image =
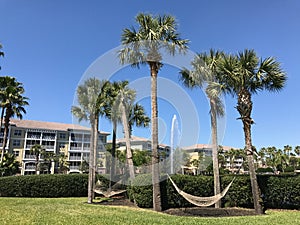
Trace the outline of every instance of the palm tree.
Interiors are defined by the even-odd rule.
[[[38,174],[40,173],[40,163],[41,155],[43,155],[45,151],[45,149],[40,144],[37,144],[33,145],[30,149],[30,154],[36,155],[35,156],[35,173]]]
[[[294,148],[294,152],[299,156],[300,156],[300,146],[297,146]]]
[[[215,195],[220,194],[220,187],[219,168],[218,157],[217,124],[217,117],[224,116],[224,112],[222,102],[220,99],[221,91],[220,93],[221,88],[219,86],[217,79],[217,67],[220,60],[222,59],[223,53],[218,51],[215,51],[211,49],[209,53],[202,53],[197,55],[191,63],[192,65],[192,71],[189,71],[185,68],[180,71],[181,76],[180,78],[183,82],[184,85],[190,88],[197,88],[195,87],[203,88],[204,83],[209,83],[205,90],[209,100],[210,106],[211,126],[212,148],[213,163],[214,181],[214,191]],[[221,208],[221,203],[219,200],[215,205],[216,208]]]
[[[113,184],[116,168],[116,160],[115,162],[116,156],[116,149],[117,129],[117,124],[121,122],[120,115],[119,111],[114,111],[113,108],[114,103],[117,96],[119,92],[120,86],[118,82],[113,82],[115,83],[108,83],[107,85],[108,87],[106,91],[107,99],[106,103],[104,107],[105,116],[111,121],[113,125],[112,134],[112,144],[110,154],[111,152],[110,163],[110,175],[111,185]]]
[[[128,81],[123,81],[121,82],[114,82],[113,86],[116,86],[118,90],[118,94],[114,100],[114,103],[112,108],[114,113],[120,114],[119,113],[120,111],[120,113],[123,126],[126,145],[126,161],[128,166],[130,178],[131,180],[135,177],[133,160],[132,155],[130,139],[129,115],[130,108],[132,108],[133,102],[135,98],[135,91],[127,87],[128,83]]]
[[[123,31],[121,40],[124,47],[123,49],[119,51],[119,56],[121,64],[129,63],[134,67],[139,67],[141,65],[148,65],[150,69],[151,81],[151,105],[152,111],[151,115],[152,127],[152,172],[153,194],[153,209],[157,211],[162,211],[160,188],[159,162],[158,147],[158,120],[157,97],[157,75],[162,66],[162,56],[160,52],[163,47],[169,54],[174,55],[177,51],[181,52],[187,49],[188,40],[180,39],[179,35],[177,32],[177,25],[174,17],[168,15],[160,16],[154,16],[147,14],[140,13],[135,18],[138,25],[137,30],[133,27],[124,29]]]
[[[133,126],[142,127],[148,127],[150,123],[151,120],[150,119],[146,114],[144,107],[138,103],[134,103],[130,108],[129,113],[129,128],[130,136],[131,138]]]
[[[93,203],[95,180],[95,170],[96,162],[95,164],[97,150],[98,138],[99,116],[104,113],[103,106],[105,103],[105,89],[107,85],[107,81],[101,81],[94,77],[95,78],[90,78],[85,81],[82,85],[78,86],[77,91],[77,97],[79,106],[72,106],[71,111],[74,116],[76,117],[80,123],[83,119],[84,120],[89,122],[91,126],[91,135],[89,161],[89,170],[88,193],[88,203]]]
[[[254,206],[256,213],[261,214],[263,213],[260,203],[260,194],[255,171],[253,155],[254,155],[251,136],[251,127],[254,122],[251,115],[253,105],[252,98],[252,94],[255,94],[259,91],[265,90],[273,92],[279,91],[284,87],[286,79],[286,74],[281,68],[279,63],[272,57],[269,57],[265,59],[259,59],[254,50],[246,50],[235,55],[229,55],[225,57],[220,68],[220,74],[223,74],[218,79],[229,87],[229,92],[236,96],[237,96],[237,104],[236,108],[240,115],[240,119],[242,120],[245,139],[245,146],[249,167],[253,198],[254,202]]]
[[[105,107],[105,115],[112,121],[113,125],[112,150],[111,148],[111,163],[110,176],[112,181],[115,174],[115,165],[116,143],[117,123],[122,122],[122,111],[119,106],[120,106],[120,92],[125,89],[128,91],[130,90],[127,87],[129,81],[122,81],[118,82],[113,82],[110,87],[107,91],[108,99],[107,104]],[[133,104],[126,105],[126,107],[128,112],[129,138],[131,137],[132,127],[135,125],[139,127],[143,126],[145,127],[149,125],[150,119],[145,115],[145,111],[142,105],[137,103]]]
[[[67,155],[63,154],[65,153],[61,153],[57,155],[56,156],[56,160],[58,164],[58,172],[63,174],[66,173],[69,169],[69,163],[67,161]]]
[[[2,130],[2,122],[4,117],[4,126],[3,143],[0,162],[4,161],[3,160],[3,157],[7,143],[10,119],[15,116],[18,118],[22,119],[24,113],[25,115],[26,111],[24,107],[28,105],[28,101],[27,103],[28,98],[23,96],[23,95],[25,91],[23,87],[23,84],[19,82],[13,77],[6,76],[4,77],[0,77],[0,97],[1,117],[0,126]]]

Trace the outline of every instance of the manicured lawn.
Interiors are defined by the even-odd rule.
[[[267,211],[267,215],[261,216],[234,217],[218,218],[206,218],[178,217],[154,212],[150,210],[140,209],[118,206],[104,206],[97,204],[90,205],[85,203],[87,198],[58,198],[54,199],[38,198],[0,198],[0,207],[1,213],[0,220],[0,224],[7,224],[11,225],[18,224],[39,224],[43,225],[48,224],[87,224],[110,225],[135,225],[148,225],[153,224],[162,225],[181,224],[190,225],[188,224],[215,225],[219,224],[226,225],[242,224],[269,225],[269,224],[276,225],[283,224],[287,225],[291,224],[295,225],[300,223],[300,211],[283,211],[271,210]]]

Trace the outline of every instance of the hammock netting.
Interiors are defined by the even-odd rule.
[[[172,184],[178,193],[189,202],[193,204],[194,205],[201,207],[207,207],[212,205],[216,203],[222,198],[225,196],[228,191],[234,180],[234,179],[230,182],[226,188],[220,193],[216,195],[212,196],[206,197],[195,196],[187,193],[178,188],[178,187],[168,174],[168,177],[170,180]]]
[[[101,181],[99,179],[96,184],[96,188],[94,190],[95,193],[102,195],[105,197],[109,198],[116,195],[126,192],[126,189],[123,189],[123,186],[120,181],[116,183],[110,188],[105,188]]]

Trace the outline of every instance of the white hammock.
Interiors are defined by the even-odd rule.
[[[234,178],[222,192],[218,194],[213,196],[205,197],[194,196],[183,191],[179,189],[169,175],[168,176],[168,177],[178,193],[188,201],[193,204],[200,207],[205,207],[210,206],[218,202],[220,199],[224,197],[232,184],[235,178]]]
[[[107,198],[109,198],[116,195],[126,192],[126,190],[117,190],[119,191],[108,190],[106,191],[98,189],[94,189],[94,192],[98,194],[102,195]]]
[[[101,188],[102,184],[100,180],[98,180],[96,184],[97,187],[94,189],[95,194],[96,193],[102,195],[107,198],[109,198],[116,195],[126,192],[126,188],[125,190],[123,189],[119,189],[121,185],[121,181],[118,182],[113,185],[112,187],[105,190],[104,188]]]

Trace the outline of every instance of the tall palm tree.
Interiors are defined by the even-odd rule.
[[[151,115],[152,131],[152,172],[153,194],[153,208],[157,211],[161,211],[162,207],[160,189],[159,161],[158,148],[158,119],[157,96],[157,75],[162,66],[163,59],[160,51],[164,50],[171,55],[175,55],[176,51],[181,52],[186,50],[188,41],[180,38],[177,32],[177,25],[174,17],[168,15],[160,16],[154,16],[147,14],[140,13],[135,18],[138,25],[137,29],[133,27],[124,29],[123,31],[121,40],[124,48],[119,51],[119,57],[121,64],[129,63],[134,67],[139,67],[141,65],[148,65],[150,69],[151,83],[151,105],[152,111]]]
[[[120,96],[120,92],[126,88],[128,93],[128,89],[127,86],[129,81],[122,81],[118,82],[113,82],[110,87],[107,91],[108,99],[107,104],[105,107],[105,115],[112,121],[113,125],[112,150],[111,148],[111,165],[110,174],[112,182],[115,174],[116,143],[117,123],[122,123],[122,111],[120,107],[120,100],[119,102]],[[142,105],[137,103],[133,104],[126,105],[128,113],[129,137],[131,137],[132,128],[135,124],[138,127],[145,126],[143,127],[149,126],[150,118],[145,115],[145,111]]]
[[[104,114],[103,106],[105,103],[105,89],[107,85],[107,81],[101,81],[94,77],[86,80],[83,84],[78,86],[77,91],[77,97],[79,106],[72,106],[71,111],[74,116],[76,117],[80,123],[83,119],[84,120],[89,122],[91,126],[91,135],[89,161],[89,170],[88,193],[88,203],[93,203],[95,180],[96,156],[98,141],[99,116]]]
[[[2,130],[2,123],[4,118],[4,124],[3,143],[0,162],[2,162],[4,153],[6,148],[8,135],[10,119],[15,116],[18,118],[22,119],[24,113],[25,115],[26,111],[24,107],[28,105],[28,98],[23,96],[23,95],[25,91],[22,83],[18,82],[15,77],[4,76],[6,77],[0,77],[0,97],[1,117],[0,126]]]
[[[184,85],[190,88],[203,88],[204,83],[208,84],[205,91],[209,99],[210,107],[211,128],[212,148],[213,163],[214,181],[214,191],[215,195],[220,194],[220,187],[219,168],[218,157],[217,124],[217,117],[224,116],[224,108],[221,101],[220,97],[221,93],[221,89],[217,80],[217,69],[218,64],[223,57],[223,53],[215,50],[211,49],[209,53],[202,53],[197,55],[191,63],[192,65],[192,69],[193,70],[189,71],[185,68],[180,71],[181,76],[180,78],[183,82]],[[216,208],[221,208],[221,203],[219,200],[215,205]]]
[[[118,123],[121,123],[120,115],[119,111],[114,111],[113,108],[114,103],[117,96],[119,92],[119,86],[120,86],[118,82],[113,82],[115,83],[108,83],[108,87],[106,91],[107,99],[106,103],[104,107],[105,116],[111,121],[113,126],[112,133],[112,139],[110,167],[110,175],[111,185],[113,184],[116,168],[116,160],[115,162],[116,156],[116,147],[117,131],[117,127]]]
[[[251,131],[251,127],[254,122],[251,115],[253,104],[252,99],[252,95],[263,90],[274,92],[280,91],[284,87],[286,79],[286,75],[277,61],[272,56],[265,59],[261,59],[256,55],[255,51],[247,49],[235,55],[229,55],[225,57],[220,68],[221,74],[224,75],[218,79],[221,80],[230,87],[229,92],[236,96],[237,96],[237,104],[236,108],[240,115],[240,119],[242,120],[245,139],[245,146],[249,167],[253,198],[254,202],[254,206],[256,213],[261,214],[263,213],[260,203],[260,193],[256,176],[253,157],[254,153],[252,144]]]
[[[136,94],[134,90],[128,88],[128,81],[123,81],[119,82],[114,82],[113,85],[117,87],[118,91],[118,93],[115,99],[114,98],[114,103],[112,108],[114,113],[121,115],[121,119],[123,126],[126,145],[126,160],[128,167],[130,177],[131,181],[135,177],[133,160],[132,155],[130,139],[129,115],[130,108],[132,108],[133,102],[135,98]]]

